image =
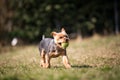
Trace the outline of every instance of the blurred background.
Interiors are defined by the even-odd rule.
[[[59,1],[55,0],[0,0],[0,46],[10,45],[12,40],[14,40],[18,39],[20,44],[38,43],[41,39],[43,34],[47,37],[51,37],[50,33],[53,31],[60,31],[61,28],[64,27],[69,35],[71,39],[75,39],[79,37],[83,39],[83,38],[90,37],[96,34],[103,35],[119,34],[120,28],[120,4],[120,0],[57,0]]]

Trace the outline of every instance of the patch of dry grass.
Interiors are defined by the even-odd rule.
[[[70,69],[65,69],[62,63],[61,57],[53,59],[52,58],[51,64],[52,62],[52,66],[50,69],[46,69],[40,68],[39,63],[40,58],[39,56],[39,52],[37,46],[38,45],[25,46],[21,46],[10,48],[9,47],[8,51],[2,51],[0,55],[0,80],[119,80],[120,76],[120,44],[119,39],[120,41],[120,36],[110,36],[106,37],[95,37],[81,41],[72,41],[71,40],[70,45],[67,49],[67,51],[69,58],[69,59],[72,65],[72,68]]]

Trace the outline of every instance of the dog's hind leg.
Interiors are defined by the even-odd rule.
[[[44,49],[42,49],[40,54],[41,58],[40,65],[41,67],[45,67],[45,53]]]
[[[45,54],[45,68],[50,68],[50,58],[48,54]]]

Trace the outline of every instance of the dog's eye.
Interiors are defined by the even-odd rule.
[[[69,36],[64,36],[67,38]]]
[[[68,36],[66,35],[63,37],[68,38]]]
[[[60,37],[61,40],[63,37]]]

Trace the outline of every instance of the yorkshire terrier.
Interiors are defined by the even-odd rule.
[[[50,68],[51,64],[50,66],[50,60],[51,58],[55,58],[59,56],[62,56],[63,63],[66,69],[67,68],[71,68],[71,65],[70,65],[66,51],[66,50],[67,49],[62,47],[62,43],[69,43],[69,38],[64,28],[63,29],[62,27],[61,32],[57,33],[58,32],[53,32],[51,33],[54,39],[50,38],[45,38],[40,41],[39,48],[41,58],[41,62],[40,63],[41,67],[46,68]]]

